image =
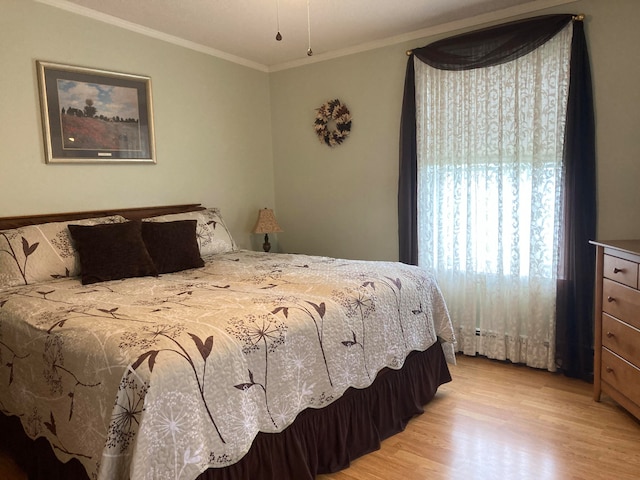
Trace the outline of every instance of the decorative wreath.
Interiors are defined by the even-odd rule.
[[[320,106],[317,110],[317,114],[315,118],[314,127],[316,134],[321,142],[326,144],[331,147],[341,144],[349,134],[352,122],[350,113],[347,107],[337,99],[333,99]],[[335,128],[329,130],[328,124],[332,119],[335,124]]]

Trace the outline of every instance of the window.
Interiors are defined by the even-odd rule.
[[[418,177],[418,242],[419,264],[434,270],[447,301],[458,336],[458,346],[463,352],[526,363],[533,366],[554,370],[556,278],[559,254],[563,203],[563,146],[570,74],[572,27],[570,22],[559,34],[528,54],[497,66],[453,71],[436,69],[415,58],[416,125]]]

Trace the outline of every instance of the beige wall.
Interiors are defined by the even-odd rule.
[[[397,258],[397,212],[398,140],[405,58],[401,47],[391,47],[271,74],[271,95],[277,214],[285,233],[280,235],[280,245],[284,251],[350,258],[363,258],[393,260]],[[351,134],[342,145],[330,148],[318,140],[313,129],[315,109],[333,97],[342,100],[352,112],[353,120]]]
[[[636,0],[584,0],[576,4],[578,10],[583,11],[589,15],[586,30],[591,56],[596,122],[596,140],[598,185],[598,239],[640,238],[640,49],[640,30],[637,23],[640,12],[640,3]]]
[[[41,4],[24,0],[0,0],[0,216],[63,211],[195,202],[220,208],[240,246],[259,248],[261,237],[249,234],[259,207],[273,207],[285,232],[272,239],[276,250],[299,252],[351,258],[397,260],[397,216],[396,211],[399,119],[406,62],[405,50],[437,39],[432,37],[279,72],[267,74]],[[44,161],[35,64],[36,59],[145,75],[152,77],[158,165],[46,165]],[[640,9],[638,0],[583,0],[544,12],[582,12],[587,14],[586,27],[592,63],[597,124],[599,239],[640,237],[640,112],[639,105],[640,55],[640,30],[635,26]],[[355,117],[351,135],[343,145],[332,149],[318,142],[312,128],[315,107],[334,97],[346,103]]]
[[[271,74],[271,91],[275,184],[277,213],[285,233],[279,236],[282,250],[351,258],[396,260],[398,256],[396,199],[397,193],[399,124],[407,49],[424,45],[438,38],[433,37]],[[586,13],[586,31],[592,63],[597,130],[597,144],[599,239],[640,237],[640,52],[640,31],[637,27],[640,5],[637,0],[583,0],[538,13]],[[352,134],[343,145],[332,149],[317,142],[312,127],[314,109],[325,101],[336,97],[347,104],[353,116]]]
[[[238,65],[28,0],[0,0],[0,216],[197,202],[220,208],[237,242],[245,248],[257,239],[249,233],[257,215],[257,209],[274,203],[268,74]],[[152,80],[157,156],[157,165],[79,165],[45,164],[35,63],[36,59],[150,76]]]

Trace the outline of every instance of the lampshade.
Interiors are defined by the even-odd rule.
[[[278,224],[272,209],[265,208],[259,210],[258,218],[255,226],[252,233],[265,233],[265,234],[277,232],[283,232],[283,231]]]

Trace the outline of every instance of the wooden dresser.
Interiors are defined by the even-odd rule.
[[[595,333],[594,384],[594,399],[600,402],[601,392],[607,394],[636,417],[640,419],[640,240],[621,240],[617,241],[589,242],[596,246]]]

